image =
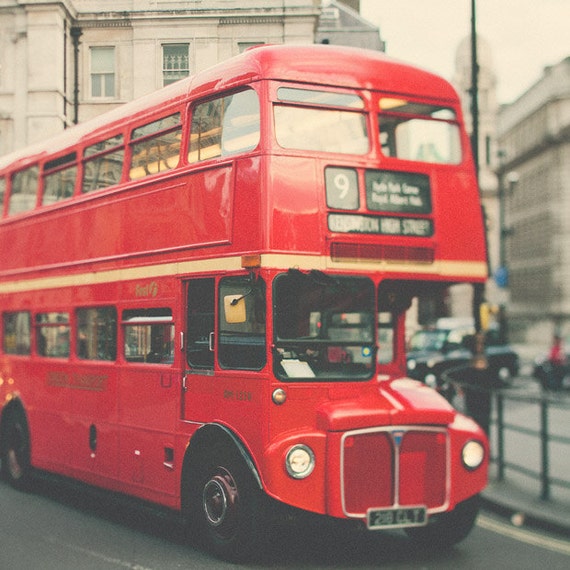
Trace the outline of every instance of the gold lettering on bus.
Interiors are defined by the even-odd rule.
[[[90,391],[104,391],[106,388],[107,380],[108,376],[104,375],[90,374],[81,374],[75,373],[71,375],[65,372],[59,371],[52,371],[47,373],[47,384],[51,386]]]
[[[252,401],[252,393],[248,391],[239,391],[241,390],[235,391],[225,389],[223,395],[224,399],[236,401]]]
[[[140,283],[135,285],[135,297],[139,298],[144,297],[156,297],[158,294],[158,283],[155,281],[143,284]]]

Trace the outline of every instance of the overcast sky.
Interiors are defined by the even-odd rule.
[[[570,54],[570,0],[476,0],[477,32],[486,40],[491,48],[494,67],[498,82],[498,98],[500,103],[508,103],[520,96],[526,89],[541,77],[544,67],[557,63]],[[471,0],[361,0],[361,15],[380,28],[381,39],[385,41],[387,54],[417,64],[452,80],[455,61],[455,52],[461,40],[470,34],[471,16]]]

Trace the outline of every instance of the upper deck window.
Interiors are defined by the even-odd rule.
[[[132,155],[129,176],[132,181],[154,174],[172,169],[178,165],[181,139],[181,130],[180,113],[175,113],[134,129],[131,138],[137,141],[132,146]]]
[[[15,173],[12,178],[12,184],[9,201],[9,214],[15,214],[27,211],[32,209],[36,206],[36,201],[38,185],[38,177],[39,169],[37,164],[24,170]]]
[[[382,98],[379,103],[380,111],[379,117],[380,139],[383,154],[387,156],[407,160],[445,164],[457,164],[461,162],[462,158],[459,126],[456,120],[456,113],[451,109],[438,105],[424,104],[402,99]]]
[[[282,87],[278,89],[278,99],[291,104],[282,104],[274,106],[274,115],[276,138],[279,145],[283,148],[347,154],[365,154],[369,148],[369,144],[365,114],[354,110],[364,108],[363,100],[357,95],[352,94]]]
[[[260,116],[258,95],[255,91],[250,89],[238,93],[213,100],[197,105],[192,115],[188,161],[191,163],[253,150],[258,144],[260,139]]]
[[[82,187],[82,192],[87,193],[119,183],[121,179],[124,158],[123,135],[117,135],[94,144],[87,147],[84,152],[84,169]]]
[[[65,156],[46,163],[44,167],[44,187],[42,201],[42,205],[50,204],[71,197],[74,191],[77,173],[77,166],[75,163],[77,155],[73,152]]]

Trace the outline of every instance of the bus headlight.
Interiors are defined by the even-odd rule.
[[[479,442],[474,440],[469,440],[464,446],[462,450],[462,461],[465,467],[469,470],[474,470],[478,468],[482,463],[484,459],[485,453],[483,445]]]
[[[298,444],[290,448],[286,455],[285,464],[288,473],[292,478],[301,479],[308,477],[313,471],[315,464],[315,459],[313,451],[307,446],[302,444]]]
[[[416,367],[416,361],[413,359],[409,359],[407,363],[407,366],[409,370],[414,370]]]

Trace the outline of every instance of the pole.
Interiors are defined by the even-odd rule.
[[[476,1],[477,0],[471,0],[471,87],[470,91],[471,99],[472,130],[471,139],[471,143],[476,176],[478,187],[479,185],[479,116],[478,93],[478,75],[479,71],[477,51]],[[478,283],[473,285],[473,316],[476,330],[479,335],[481,332],[481,321],[480,308],[484,300],[485,292],[485,287],[484,283]],[[484,359],[484,355],[475,353],[476,367],[481,368],[485,368],[480,364]],[[480,350],[485,351],[481,346],[481,338],[477,344],[476,353]]]

